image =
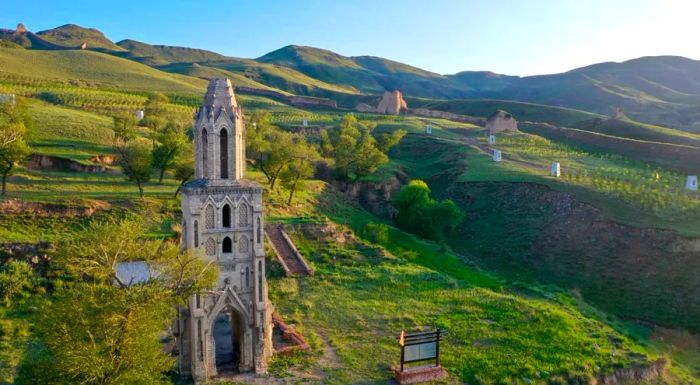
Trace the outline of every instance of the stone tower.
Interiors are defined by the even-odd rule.
[[[198,382],[225,372],[265,372],[268,359],[272,351],[272,306],[268,299],[265,275],[262,188],[254,182],[244,179],[245,163],[245,130],[242,111],[235,98],[231,82],[227,79],[211,79],[203,103],[194,116],[195,168],[195,179],[182,187],[182,243],[184,248],[193,250],[206,260],[219,265],[220,273],[216,287],[193,296],[186,307],[180,310],[177,325],[180,370],[182,374],[189,374]]]

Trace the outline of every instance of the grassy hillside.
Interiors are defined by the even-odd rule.
[[[130,58],[136,60],[143,61],[150,65],[154,64],[187,63],[226,59],[225,56],[210,51],[193,48],[158,45],[152,45],[133,40],[127,39],[116,43],[120,48],[130,52],[132,56]]]
[[[170,93],[193,94],[200,94],[204,89],[207,83],[203,80],[176,74],[169,74],[132,61],[97,52],[78,50],[48,51],[5,48],[0,48],[0,75],[26,77],[39,80],[56,81],[112,89],[143,91],[158,91]]]
[[[685,145],[700,147],[700,135],[670,128],[637,122],[627,119],[608,119],[599,118],[590,120],[578,122],[572,125],[573,128],[596,132],[608,135],[626,138],[643,140],[647,141]]]
[[[79,48],[83,43],[87,43],[87,48],[91,49],[98,48],[115,51],[123,51],[123,49],[115,44],[105,36],[102,32],[93,28],[86,28],[73,24],[67,24],[56,28],[38,32],[36,35],[47,42],[61,46],[71,48]]]
[[[266,63],[259,63],[255,61],[246,59],[229,59],[224,61],[220,61],[200,63],[206,66],[217,68],[236,73],[240,73],[253,80],[267,85],[271,87],[276,88],[296,94],[318,94],[338,92],[343,93],[357,93],[356,89],[352,87],[330,83],[309,76],[293,69]]]
[[[475,116],[487,117],[497,110],[504,110],[510,113],[519,121],[545,122],[557,125],[568,126],[581,121],[597,118],[602,118],[601,115],[573,109],[536,104],[518,102],[503,100],[443,100],[439,101],[424,99],[415,99],[409,98],[408,103],[410,108],[426,108],[459,114]]]
[[[233,72],[218,68],[202,65],[195,63],[175,63],[156,67],[166,72],[176,73],[203,79],[222,78],[229,78],[236,87],[248,87],[257,89],[277,91],[283,94],[287,92],[263,84],[249,78],[239,73]]]

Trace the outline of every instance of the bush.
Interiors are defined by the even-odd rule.
[[[364,228],[362,232],[362,236],[368,240],[374,243],[381,245],[385,245],[389,243],[389,229],[387,225],[380,223],[369,222]]]

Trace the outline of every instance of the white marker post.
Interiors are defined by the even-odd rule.
[[[427,125],[426,128],[426,134],[432,134],[432,127],[431,125]]]
[[[496,143],[496,139],[495,135],[490,135],[488,139],[489,146],[490,145],[495,145]]]
[[[686,185],[686,189],[690,191],[697,191],[698,189],[698,177],[696,176],[688,176],[687,178]]]
[[[554,177],[558,177],[557,178],[561,176],[561,167],[559,162],[553,162],[551,166],[550,176]]]
[[[493,161],[498,162],[502,161],[502,154],[500,150],[493,150]]]

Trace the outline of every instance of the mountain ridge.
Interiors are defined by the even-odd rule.
[[[495,73],[490,71],[463,71],[453,74],[439,74],[406,64],[376,56],[344,56],[330,50],[300,45],[287,45],[254,59],[236,58],[203,49],[162,45],[153,45],[129,39],[114,43],[96,29],[68,24],[37,33],[0,30],[0,39],[7,39],[31,49],[75,49],[79,42],[87,42],[87,49],[101,51],[169,71],[187,71],[204,77],[222,70],[242,76],[262,85],[288,92],[315,96],[332,97],[342,94],[380,94],[386,91],[399,90],[407,96],[436,99],[502,99],[573,108],[607,115],[618,108],[623,108],[629,116],[642,121],[700,132],[700,61],[680,56],[648,56],[617,62],[612,61],[592,64],[560,73],[520,77]],[[194,70],[192,64],[213,68],[213,70]]]

